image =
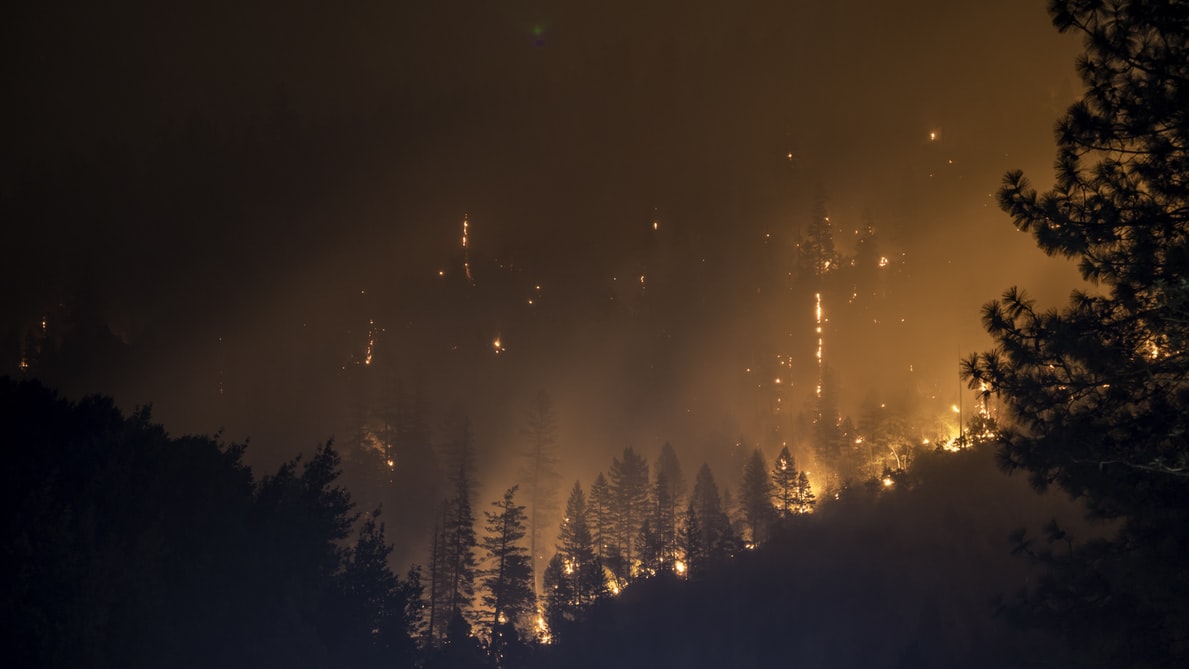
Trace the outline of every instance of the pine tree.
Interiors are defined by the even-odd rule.
[[[1189,171],[1189,3],[1117,0],[1109,3],[1054,0],[1049,5],[1057,29],[1084,34],[1085,52],[1077,64],[1086,91],[1057,124],[1058,163],[1054,188],[1038,195],[1019,171],[1006,175],[999,202],[1018,228],[1032,233],[1039,247],[1048,254],[1078,259],[1081,276],[1097,285],[1095,292],[1075,292],[1065,309],[1044,310],[1016,287],[983,308],[983,320],[997,347],[963,362],[972,388],[987,388],[1001,397],[1011,420],[1003,431],[1000,462],[1008,470],[1025,470],[1040,489],[1055,484],[1084,502],[1095,516],[1117,519],[1119,530],[1111,539],[1067,545],[1059,552],[1020,546],[1050,566],[1048,577],[1022,602],[1030,623],[1058,627],[1091,661],[1118,666],[1189,666],[1189,581],[1184,572],[1189,553],[1189,385]]]
[[[535,597],[532,581],[531,560],[526,548],[521,543],[527,534],[525,506],[515,503],[514,496],[519,487],[515,486],[505,492],[502,500],[491,503],[498,510],[486,512],[486,534],[482,543],[488,566],[484,571],[482,583],[485,591],[482,600],[489,613],[493,632],[505,623],[515,626],[529,617],[535,610]]]
[[[621,583],[630,582],[633,578],[636,557],[633,547],[641,526],[647,516],[649,497],[649,464],[629,446],[624,449],[622,459],[613,459],[609,474],[615,542],[614,547],[617,552],[610,556],[614,572]]]
[[[475,549],[477,545],[472,507],[472,501],[477,483],[475,479],[475,459],[469,424],[465,418],[455,416],[450,427],[451,437],[443,447],[443,460],[448,468],[447,474],[450,496],[444,501],[441,524],[436,543],[437,558],[431,572],[433,600],[431,604],[435,629],[431,628],[430,634],[441,638],[456,613],[465,619],[470,613],[474,596],[474,584],[476,565]]]
[[[542,557],[541,533],[557,510],[560,475],[557,469],[559,461],[557,442],[557,427],[551,399],[546,392],[540,391],[536,397],[526,425],[522,432],[526,444],[521,453],[523,464],[521,475],[527,500],[529,548],[534,574],[534,590],[538,591],[540,582],[538,564]]]
[[[771,501],[772,495],[772,488],[763,454],[757,447],[752,453],[745,466],[740,485],[740,511],[743,522],[747,529],[751,545],[757,547],[766,540],[773,509]]]
[[[671,444],[667,441],[663,446],[657,460],[655,468],[655,481],[653,495],[658,501],[656,522],[662,544],[662,561],[667,568],[672,566],[676,558],[677,534],[679,525],[678,520],[686,494],[686,483],[680,462]],[[662,499],[667,501],[662,508]]]
[[[565,638],[567,632],[574,623],[577,616],[577,608],[575,604],[574,583],[566,573],[565,559],[560,551],[551,556],[543,575],[543,597],[544,615],[550,634],[556,638]]]
[[[653,482],[650,499],[652,508],[648,518],[650,534],[648,548],[652,563],[649,567],[653,573],[672,568],[676,557],[677,527],[677,506],[673,497],[675,488],[669,483],[668,474],[664,471],[658,471]]]
[[[703,463],[696,478],[690,502],[696,517],[702,540],[702,544],[696,553],[706,557],[707,562],[715,562],[730,554],[734,543],[733,531],[728,515],[724,510],[718,487],[708,464]]]
[[[709,559],[709,552],[704,532],[692,499],[683,513],[679,537],[679,544],[686,573],[692,576],[700,575]]]
[[[387,562],[393,549],[385,540],[384,528],[377,509],[364,520],[355,544],[347,558],[339,578],[344,599],[332,621],[338,632],[338,643],[342,649],[340,659],[356,667],[390,666],[394,662],[411,667],[416,655],[415,637],[420,617],[421,591],[418,571],[411,571],[408,579],[402,581],[391,572]]]
[[[601,561],[605,561],[610,557],[611,535],[612,530],[611,507],[612,503],[610,486],[601,471],[596,477],[591,487],[590,502],[590,521],[592,536],[594,542],[596,557]]]
[[[571,585],[573,596],[572,604],[576,607],[581,608],[588,606],[607,592],[602,565],[595,553],[594,541],[589,526],[589,515],[584,494],[579,483],[576,481],[567,501],[564,517],[559,532],[558,554],[562,556],[566,576]]]
[[[806,472],[802,471],[798,473],[795,489],[793,492],[791,510],[799,514],[812,513],[816,503],[816,499]]]
[[[786,520],[793,512],[794,505],[793,498],[797,483],[798,473],[795,466],[795,462],[787,447],[782,448],[775,461],[771,475],[771,480],[774,498],[781,518]]]

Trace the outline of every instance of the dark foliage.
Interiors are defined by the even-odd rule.
[[[1038,195],[1019,171],[1008,174],[998,198],[1019,229],[1031,232],[1042,251],[1078,260],[1083,276],[1098,286],[1094,292],[1076,292],[1064,309],[1042,310],[1022,291],[1014,288],[984,308],[983,321],[998,346],[963,363],[972,387],[983,387],[1003,398],[1013,420],[1006,431],[1000,462],[1006,469],[1026,471],[1039,489],[1055,485],[1084,500],[1095,516],[1120,520],[1119,532],[1109,540],[1085,541],[1050,527],[1047,547],[1035,547],[1026,536],[1018,537],[1018,550],[1050,566],[1043,581],[1022,594],[1015,611],[1026,623],[1061,629],[1087,664],[1109,666],[1185,666],[1189,658],[1189,426],[1189,118],[1189,3],[1140,1],[1091,2],[1054,0],[1049,7],[1058,30],[1082,33],[1086,52],[1077,63],[1086,91],[1058,122],[1056,180],[1052,190]]]
[[[71,667],[244,666],[409,666],[414,657],[410,633],[417,623],[419,586],[415,577],[402,582],[389,571],[382,525],[374,514],[366,519],[353,547],[348,543],[354,518],[349,496],[336,485],[339,458],[329,443],[319,448],[308,461],[294,460],[258,482],[241,462],[242,448],[199,437],[172,438],[151,421],[147,408],[125,418],[108,399],[94,396],[72,404],[36,383],[0,380],[0,424],[5,425],[3,479],[5,576],[0,597],[7,666]]]

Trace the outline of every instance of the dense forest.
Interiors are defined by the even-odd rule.
[[[558,539],[543,570],[539,604],[527,544],[526,490],[516,487],[474,512],[465,441],[459,444],[459,464],[442,505],[420,507],[437,517],[430,563],[400,576],[391,570],[381,510],[359,509],[340,483],[342,462],[332,443],[260,477],[241,463],[243,447],[201,437],[171,437],[143,410],[125,416],[103,397],[70,402],[34,382],[3,381],[3,418],[13,439],[4,481],[9,498],[7,562],[20,567],[7,578],[4,597],[9,656],[18,666],[189,666],[283,664],[290,666],[653,666],[675,661],[692,666],[749,665],[800,656],[805,666],[1018,666],[1023,657],[1061,657],[1056,645],[992,619],[993,599],[1022,585],[1031,570],[1009,554],[1007,537],[1023,514],[1079,523],[1075,505],[1056,497],[1039,510],[1024,483],[988,474],[989,448],[927,455],[908,472],[898,472],[819,503],[787,453],[769,463],[754,451],[734,496],[703,465],[688,484],[673,447],[664,446],[653,466],[629,447],[587,486],[573,483],[560,514]]]

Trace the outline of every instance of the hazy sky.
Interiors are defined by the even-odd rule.
[[[790,258],[817,196],[823,196],[841,248],[848,250],[855,230],[871,224],[902,272],[896,300],[904,328],[851,345],[852,357],[834,360],[850,412],[873,387],[891,387],[911,365],[921,388],[946,387],[939,407],[957,400],[957,354],[989,345],[979,326],[979,306],[1015,283],[1053,303],[1077,280],[1069,265],[1044,258],[991,199],[1005,170],[1023,167],[1041,187],[1049,182],[1054,120],[1080,91],[1072,66],[1079,44],[1051,28],[1041,0],[994,2],[565,2],[484,0],[480,2],[374,2],[30,3],[4,21],[3,202],[9,249],[4,267],[3,342],[11,368],[25,331],[87,313],[128,348],[116,363],[101,349],[73,389],[114,393],[124,406],[151,401],[166,428],[253,438],[250,456],[269,463],[347,430],[354,395],[380,385],[357,372],[371,336],[375,358],[408,387],[425,386],[439,413],[456,403],[472,416],[491,471],[502,472],[531,396],[544,387],[557,402],[570,473],[586,476],[629,443],[652,455],[666,438],[685,448],[691,474],[700,458],[755,430],[741,392],[764,335],[806,325],[768,294],[760,257]],[[471,224],[466,257],[459,242],[464,215]]]

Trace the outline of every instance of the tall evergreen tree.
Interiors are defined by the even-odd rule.
[[[605,562],[610,556],[611,537],[613,524],[611,514],[612,503],[610,486],[601,471],[596,477],[591,487],[590,502],[590,525],[595,548],[596,557],[601,561]]]
[[[671,444],[667,441],[663,446],[657,460],[655,468],[655,480],[653,494],[657,501],[657,519],[656,523],[662,545],[662,561],[670,568],[675,561],[680,512],[684,508],[687,486],[680,462]]]
[[[1001,397],[1012,421],[1003,431],[1000,461],[1006,469],[1027,471],[1038,488],[1056,485],[1084,501],[1095,516],[1117,519],[1118,533],[1107,539],[1076,544],[1060,530],[1048,533],[1065,547],[1060,551],[1034,547],[1024,538],[1019,548],[1051,566],[1047,579],[1026,595],[1021,605],[1031,623],[1061,629],[1093,665],[1186,666],[1189,662],[1189,583],[1184,567],[1189,560],[1189,357],[1189,114],[1189,3],[1183,1],[1116,0],[1109,3],[1053,0],[1049,7],[1058,30],[1082,33],[1086,50],[1077,67],[1087,90],[1058,122],[1056,180],[1052,190],[1038,195],[1019,171],[1008,173],[998,199],[1019,229],[1031,232],[1042,251],[1078,260],[1083,277],[1099,286],[1094,292],[1075,292],[1063,310],[1041,310],[1023,291],[1013,288],[983,309],[983,320],[997,347],[963,362],[972,388],[986,387]]]
[[[814,494],[807,474],[804,470],[798,473],[795,488],[793,492],[791,510],[798,514],[812,513],[816,504],[816,499]]]
[[[544,598],[545,617],[551,634],[556,638],[564,638],[572,627],[585,619],[586,612],[597,599],[606,595],[607,587],[603,567],[595,552],[594,542],[589,525],[589,511],[580,483],[576,482],[568,498],[559,532],[557,551],[551,559],[544,573]]]
[[[605,594],[606,588],[602,564],[596,556],[593,537],[589,525],[589,515],[584,494],[579,483],[575,482],[567,501],[564,517],[559,531],[558,552],[562,557],[568,579],[572,584],[573,604],[578,607],[586,607]]]
[[[636,556],[633,547],[641,526],[647,516],[649,499],[649,464],[629,446],[624,449],[621,459],[613,459],[609,474],[614,526],[615,553],[611,557],[614,573],[622,583],[630,582],[633,577]]]
[[[757,547],[766,539],[772,516],[772,488],[763,454],[758,448],[754,449],[745,466],[740,485],[740,514],[749,536],[751,545]]]
[[[431,605],[437,630],[430,629],[431,636],[442,637],[455,613],[465,618],[469,615],[473,604],[475,571],[477,566],[475,551],[477,545],[472,502],[477,483],[475,479],[475,456],[468,420],[455,416],[449,427],[450,437],[443,447],[443,460],[448,468],[447,474],[450,496],[445,500],[441,528],[438,534],[437,547],[438,558],[431,573],[434,583],[431,589],[435,598]]]
[[[535,611],[535,595],[532,585],[531,561],[526,548],[521,543],[527,534],[525,506],[515,503],[514,497],[517,490],[515,486],[505,492],[502,500],[491,503],[498,510],[486,512],[486,534],[482,543],[488,566],[483,573],[482,583],[485,593],[482,600],[490,615],[490,624],[493,632],[505,623],[514,626],[530,617]]]
[[[714,562],[728,555],[734,542],[733,531],[728,515],[724,509],[717,484],[708,465],[704,463],[697,474],[690,504],[693,508],[701,535],[702,547],[695,553],[706,556],[707,561]]]
[[[365,518],[355,544],[346,561],[339,577],[342,591],[342,605],[334,609],[333,624],[336,640],[343,650],[338,660],[356,667],[412,666],[416,658],[416,631],[419,626],[422,594],[418,572],[414,569],[403,582],[391,572],[388,563],[392,548],[385,540],[384,527],[378,509]]]
[[[709,550],[703,529],[692,499],[688,504],[682,515],[679,534],[679,544],[685,571],[692,576],[700,575],[709,560]]]
[[[793,512],[793,498],[797,483],[798,473],[795,466],[795,462],[787,447],[782,448],[775,461],[771,475],[773,494],[780,517],[786,520]]]
[[[672,568],[676,558],[677,532],[677,515],[678,507],[674,499],[674,487],[670,484],[666,471],[657,471],[651,489],[651,512],[647,518],[650,532],[647,549],[651,555],[650,571],[657,572]]]
[[[541,532],[557,511],[560,476],[557,468],[559,463],[556,420],[551,399],[545,391],[540,391],[535,398],[526,425],[521,431],[526,443],[521,453],[522,465],[521,478],[527,500],[529,548],[534,575],[533,582],[535,592],[540,590],[540,563],[543,559],[544,547],[541,542]]]

